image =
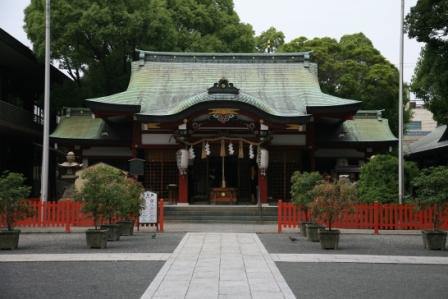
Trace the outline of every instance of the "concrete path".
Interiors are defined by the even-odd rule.
[[[93,261],[165,261],[172,255],[169,253],[86,253],[72,254],[74,253],[66,254],[53,253],[51,254],[16,254],[0,255],[0,263],[5,262],[67,262],[78,261],[82,262]]]
[[[333,254],[271,254],[271,258],[276,262],[289,262],[312,263],[356,263],[389,264],[403,264],[436,265],[448,265],[448,257],[413,256],[398,256],[376,255],[355,255]]]
[[[281,298],[296,298],[256,234],[252,233],[187,233],[145,292],[141,298],[267,298],[272,299]]]

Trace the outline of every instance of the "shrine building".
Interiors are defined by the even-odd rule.
[[[51,138],[63,152],[73,151],[79,161],[86,165],[102,162],[128,170],[130,161],[144,166],[137,173],[145,188],[158,193],[159,197],[170,198],[181,204],[231,203],[236,204],[266,203],[280,199],[290,199],[290,176],[295,170],[306,171],[316,170],[336,177],[342,174],[357,178],[361,165],[372,155],[391,151],[397,140],[390,130],[387,119],[382,118],[381,111],[359,111],[361,102],[332,96],[322,92],[319,85],[317,64],[310,61],[310,53],[168,53],[137,50],[136,60],[132,62],[132,73],[127,91],[98,98],[86,99],[87,108],[67,108]]]

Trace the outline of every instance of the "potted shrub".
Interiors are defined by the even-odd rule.
[[[0,230],[0,249],[14,249],[18,248],[18,243],[20,234],[20,230],[15,230],[14,227],[15,222],[28,216],[31,216],[32,212],[26,201],[24,199],[29,196],[31,188],[24,185],[25,179],[21,173],[5,172],[0,176],[0,218],[4,217],[6,226],[6,230]]]
[[[83,212],[91,214],[93,218],[95,228],[86,231],[87,246],[90,248],[106,248],[107,244],[107,240],[113,239],[115,240],[118,233],[118,228],[114,231],[100,227],[100,220],[104,217],[109,217],[110,222],[112,212],[117,204],[119,197],[116,186],[118,181],[123,177],[119,169],[103,164],[95,167],[88,168],[83,171],[81,175],[82,184],[76,188],[75,198],[83,202]]]
[[[120,209],[125,205],[126,195],[126,191],[124,186],[126,178],[122,175],[120,171],[117,171],[116,176],[110,181],[109,186],[109,190],[107,198],[105,198],[104,212],[103,217],[108,220],[108,224],[102,224],[100,228],[108,230],[108,241],[119,241],[120,237],[120,224],[113,223],[114,218],[119,214]]]
[[[125,178],[122,185],[123,191],[123,203],[118,211],[119,216],[125,219],[116,223],[120,225],[120,235],[133,235],[134,227],[134,218],[139,215],[141,209],[143,204],[143,199],[142,194],[144,190],[143,186],[137,181],[131,178]]]
[[[441,221],[443,213],[448,209],[448,166],[439,166],[422,170],[418,176],[411,182],[415,188],[415,200],[418,208],[433,208],[432,230],[428,231],[422,231],[424,247],[433,250],[440,250],[445,249],[446,243],[447,232],[440,230]]]
[[[290,192],[292,200],[294,204],[298,205],[305,215],[305,221],[301,221],[300,226],[300,230],[303,236],[307,237],[307,225],[310,232],[310,238],[313,240],[317,238],[319,225],[318,227],[308,216],[308,207],[309,203],[313,201],[313,190],[316,185],[322,181],[322,176],[317,172],[303,172],[295,171],[291,178],[291,190]]]
[[[321,221],[327,224],[329,230],[319,230],[319,236],[322,249],[334,249],[338,248],[340,232],[341,231],[332,229],[332,225],[337,219],[341,217],[343,213],[350,210],[356,197],[356,189],[355,185],[344,180],[341,180],[335,183],[325,182],[318,185],[314,188],[314,200],[310,205],[314,216]]]

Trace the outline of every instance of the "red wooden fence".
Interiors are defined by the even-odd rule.
[[[373,229],[375,234],[379,234],[379,230],[396,230],[431,229],[432,225],[433,209],[417,210],[414,205],[404,204],[359,204],[355,205],[353,211],[344,213],[340,219],[334,223],[334,227],[339,228],[362,229]],[[278,203],[278,233],[282,232],[283,228],[293,228],[298,227],[299,223],[311,218],[308,210],[308,215],[297,205],[279,200]],[[448,229],[448,213],[444,213],[444,218],[443,216],[441,228]]]
[[[72,226],[85,227],[94,226],[93,218],[89,215],[82,212],[82,203],[70,200],[63,200],[56,202],[48,202],[42,203],[37,200],[30,200],[28,203],[33,212],[32,216],[18,221],[15,225],[17,227],[64,227],[66,232],[70,232]],[[158,220],[157,227],[160,232],[163,232],[164,228],[164,201],[162,199],[158,201]],[[5,218],[0,216],[0,224],[5,224]],[[121,220],[123,220],[117,217],[112,220],[115,222]],[[135,219],[138,226],[139,226],[138,217]],[[107,221],[100,220],[102,223]]]

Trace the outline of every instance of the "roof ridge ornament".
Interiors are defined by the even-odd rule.
[[[213,86],[209,88],[208,89],[208,93],[211,94],[239,94],[239,89],[235,87],[234,87],[233,83],[229,83],[229,82],[226,78],[222,78],[217,82],[215,82]]]

